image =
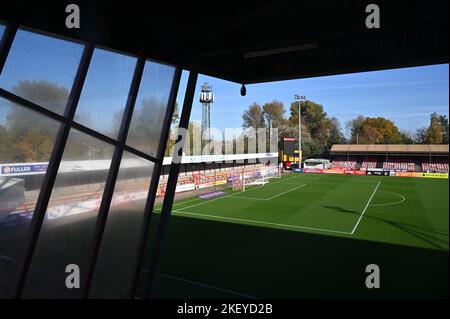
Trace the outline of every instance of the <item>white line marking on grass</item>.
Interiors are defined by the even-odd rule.
[[[221,199],[229,197],[233,195],[234,194],[231,194],[223,196],[208,200],[204,201],[201,202],[196,204],[190,205],[186,207],[182,207],[182,209],[185,209],[201,205],[215,201]],[[175,211],[174,209],[173,211]]]
[[[285,228],[289,228],[302,229],[317,231],[336,233],[349,235],[353,233],[349,232],[333,230],[317,228],[303,226],[299,226],[286,224],[274,223],[270,222],[266,222],[254,220],[236,218],[230,217],[220,216],[205,214],[192,213],[178,210],[176,210],[172,213],[179,214],[183,214],[196,216],[213,218],[227,220],[247,222],[251,223],[267,225],[277,226]]]
[[[194,199],[187,201],[176,203],[172,205],[172,207],[188,203],[201,200],[200,198],[195,198],[197,199]],[[155,208],[154,211],[159,211],[163,208],[161,207],[159,208]]]
[[[223,196],[218,197],[210,200],[203,201],[199,203],[191,205],[184,207],[181,208],[184,209],[185,209],[201,205],[215,201],[221,199],[228,198],[232,196],[238,198],[236,195],[247,192],[257,189],[261,187],[264,187],[268,185],[272,185],[279,182],[283,181],[283,179],[281,179],[274,182],[272,182],[249,189],[244,192],[234,193]],[[252,199],[249,197],[244,197],[247,199]],[[245,196],[240,196],[243,197]]]
[[[194,199],[187,201],[176,203],[171,206],[176,206],[192,202],[201,200],[201,198],[198,198]]]
[[[376,192],[381,182],[379,181],[373,192],[368,201],[356,224],[355,225],[351,233],[353,235],[357,228],[365,213],[370,204],[370,203]]]
[[[406,199],[403,195],[398,193],[387,191],[379,190],[382,192],[394,194],[402,198],[400,201],[388,203],[380,204],[372,204],[369,206],[377,207],[393,205],[399,204],[405,201]]]
[[[173,280],[182,282],[198,286],[213,290],[230,294],[250,299],[259,299],[256,297],[245,294],[225,289],[220,288],[206,284],[204,284],[197,282],[169,275],[165,274],[159,274],[160,277],[167,278]]]
[[[266,201],[270,199],[264,198],[249,197],[239,196],[233,196],[233,198],[246,199],[255,200]]]
[[[300,188],[304,187],[307,184],[303,184],[301,185],[300,185],[289,190],[273,196],[268,199],[269,200],[271,200],[285,194]]]

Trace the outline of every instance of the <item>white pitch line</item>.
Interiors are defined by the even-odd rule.
[[[233,196],[233,198],[245,199],[256,200],[264,201],[268,201],[270,199],[264,198],[249,197],[239,196]]]
[[[186,207],[182,207],[182,209],[185,209],[201,205],[215,201],[221,199],[228,198],[232,196],[234,197],[235,196],[241,193],[235,193],[231,194],[215,198],[215,199],[208,200],[195,204]],[[248,192],[268,185],[272,185],[278,182],[288,179],[289,177],[284,178],[286,179],[281,179],[274,182],[272,182],[262,185],[255,187],[245,191],[246,192]],[[291,177],[290,179],[292,179]],[[175,211],[174,209],[173,211]]]
[[[195,199],[194,199],[187,201],[176,203],[171,206],[174,206],[180,205],[192,202],[201,200],[201,198],[197,198]]]
[[[239,221],[252,223],[259,224],[277,226],[285,228],[289,228],[302,229],[317,231],[336,233],[349,235],[353,233],[348,232],[333,230],[317,228],[302,226],[300,226],[285,224],[266,222],[254,220],[236,218],[230,217],[220,216],[205,214],[201,214],[193,213],[177,210],[174,211],[175,214],[183,214],[196,216],[203,217],[207,217],[226,220]]]
[[[182,207],[182,209],[185,209],[201,205],[215,201],[221,199],[227,198],[233,195],[234,194],[230,194],[228,195],[227,195],[219,197],[209,200],[203,201],[199,203],[187,206],[188,207]],[[174,210],[172,211],[177,211],[175,210]]]
[[[356,230],[366,211],[369,206],[371,201],[375,194],[381,182],[379,181],[373,192],[368,201],[356,224],[355,225],[351,233],[353,235]]]
[[[307,184],[304,184],[300,185],[289,190],[276,195],[269,198],[268,200],[271,200],[285,194],[295,190],[299,188],[303,187]]]
[[[372,204],[369,206],[373,207],[377,207],[388,206],[399,204],[405,201],[406,199],[403,195],[398,193],[387,191],[380,190],[380,191],[397,195],[397,196],[401,197],[401,200],[399,201],[389,203],[379,204]]]
[[[245,294],[229,290],[220,288],[213,286],[185,279],[169,275],[163,274],[159,274],[160,277],[166,278],[177,281],[183,282],[202,287],[217,291],[235,295],[238,296],[250,299],[259,299],[256,297]]]

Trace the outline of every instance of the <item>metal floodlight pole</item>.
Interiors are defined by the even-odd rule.
[[[298,159],[299,169],[300,167],[300,163],[301,145],[301,104],[306,100],[306,96],[302,95],[295,94],[294,99],[297,100],[298,100],[298,109],[299,127],[299,137],[298,141],[299,147]]]

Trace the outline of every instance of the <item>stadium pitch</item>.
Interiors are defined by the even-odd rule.
[[[250,188],[243,192],[230,192],[225,196],[208,199],[194,197],[181,200],[174,204],[169,234],[166,242],[168,254],[163,257],[158,290],[159,297],[224,297],[273,298],[398,297],[448,297],[448,180],[314,174],[288,174],[267,184]],[[367,289],[364,283],[366,277],[365,268],[368,264],[377,264],[381,271],[381,289]],[[155,214],[154,228],[159,214]]]

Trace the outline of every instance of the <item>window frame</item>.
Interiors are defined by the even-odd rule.
[[[19,260],[19,279],[13,283],[14,287],[13,297],[17,299],[22,296],[37,244],[47,208],[62,159],[69,133],[72,128],[113,146],[114,150],[97,219],[93,246],[89,256],[88,279],[82,293],[84,299],[88,297],[103,234],[117,178],[123,152],[125,151],[151,162],[154,166],[145,206],[144,220],[150,220],[156,195],[157,186],[162,165],[164,152],[168,138],[182,71],[180,67],[143,56],[126,53],[89,42],[80,41],[38,30],[13,23],[3,23],[5,30],[0,42],[0,74],[3,69],[16,34],[19,29],[80,44],[84,47],[70,91],[66,109],[66,114],[62,115],[56,113],[26,99],[0,88],[0,96],[5,99],[46,116],[59,122],[61,127],[57,135],[46,172],[41,186],[34,213],[24,241],[24,247]],[[137,58],[118,138],[114,139],[74,121],[74,117],[93,54],[96,48],[114,52]],[[164,117],[164,122],[160,132],[158,149],[155,158],[126,144],[126,139],[140,86],[146,61],[173,67],[174,73],[171,83],[170,91]],[[140,233],[137,258],[134,262],[135,273],[133,277],[137,280],[145,241],[149,224],[143,223]],[[135,293],[135,284],[133,281],[128,297],[133,297]]]

